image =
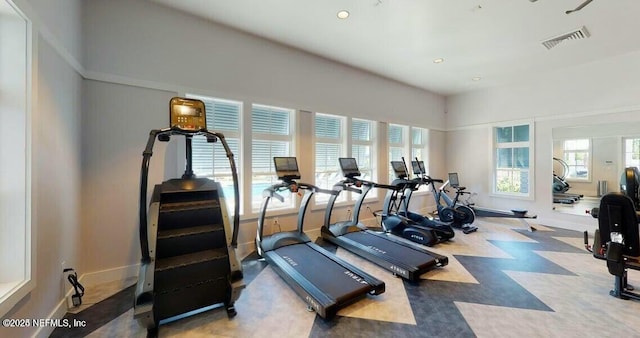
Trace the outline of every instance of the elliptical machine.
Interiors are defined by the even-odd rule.
[[[199,100],[173,97],[170,102],[170,128],[151,131],[143,155],[140,183],[139,216],[139,228],[141,252],[142,256],[134,302],[134,316],[153,336],[160,324],[181,318],[187,313],[192,313],[196,310],[204,310],[223,304],[230,319],[236,315],[234,304],[244,287],[242,269],[235,252],[237,242],[239,219],[239,193],[237,172],[233,156],[223,134],[209,131],[206,122],[205,104]],[[234,190],[234,211],[233,224],[230,224],[223,190],[220,183],[206,178],[196,178],[192,169],[192,140],[193,136],[205,136],[208,142],[220,142],[224,147],[231,168]],[[184,136],[186,140],[186,168],[182,178],[171,179],[154,186],[153,193],[147,210],[147,193],[149,165],[155,139],[167,143],[172,135]]]
[[[430,185],[434,198],[437,210],[438,218],[444,222],[450,222],[453,227],[461,229],[463,233],[468,234],[477,231],[478,227],[471,224],[475,221],[475,214],[470,207],[462,205],[456,205],[458,201],[459,196],[470,192],[465,192],[465,187],[456,187],[456,194],[453,200],[447,194],[446,186],[449,184],[449,181],[444,182],[437,190],[435,186],[436,181],[442,182],[442,180],[434,180],[426,174],[426,170],[424,166],[424,162],[420,161],[416,158],[412,163],[412,168],[415,176],[420,180],[422,184],[426,184]],[[442,205],[442,200],[446,204]]]
[[[409,201],[413,191],[417,189],[421,182],[420,180],[409,180],[406,166],[404,161],[390,161],[396,177],[396,179],[390,184],[399,188],[393,190],[389,190],[386,195],[383,203],[382,218],[382,225],[384,230],[418,243],[429,246],[449,240],[455,236],[455,232],[451,227],[451,223],[442,222],[408,210]]]

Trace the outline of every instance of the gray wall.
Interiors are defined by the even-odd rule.
[[[85,1],[84,14],[84,51],[87,78],[83,106],[83,203],[82,220],[86,254],[84,267],[86,271],[131,275],[140,256],[137,231],[137,203],[140,157],[149,129],[167,126],[167,103],[171,96],[192,93],[242,101],[246,107],[252,103],[271,104],[290,108],[400,123],[440,130],[444,128],[444,98],[440,96],[249,35],[145,1]],[[158,147],[154,153],[151,182],[159,182],[163,178],[175,177],[179,166],[175,149],[169,149],[166,155],[174,160],[163,158],[164,150]],[[297,148],[299,152],[302,172],[312,172],[308,149],[314,148],[310,131],[311,119],[302,115]],[[239,242],[243,254],[253,249],[256,224],[255,219],[242,221]],[[320,227],[323,210],[312,210],[308,219],[311,232]],[[284,229],[296,225],[294,216],[279,216]],[[430,137],[435,144],[444,145],[444,132],[435,132]],[[380,157],[379,170],[384,174],[389,163]],[[444,163],[440,162],[432,167],[433,173]],[[422,198],[415,198],[419,206]]]
[[[78,269],[81,263],[81,225],[79,220],[80,210],[81,165],[80,152],[82,141],[80,134],[81,126],[81,110],[82,78],[70,64],[74,62],[62,57],[46,37],[52,34],[41,25],[40,14],[45,14],[50,25],[65,24],[79,19],[76,15],[78,9],[73,2],[67,2],[69,12],[64,11],[48,12],[48,7],[39,2],[30,4],[23,1],[15,2],[33,21],[34,40],[32,134],[32,235],[34,239],[35,288],[4,317],[9,318],[50,318],[64,314],[56,309],[65,309],[62,275],[62,263]],[[21,329],[2,328],[2,335],[15,337],[35,334],[37,328]]]

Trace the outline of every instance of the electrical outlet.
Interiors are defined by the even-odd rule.
[[[278,231],[282,231],[279,221],[277,217],[276,216],[273,220],[272,227],[272,232],[274,232],[273,229],[277,227]]]

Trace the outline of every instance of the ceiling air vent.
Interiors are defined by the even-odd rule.
[[[588,38],[590,35],[585,26],[561,35],[549,39],[542,42],[542,43],[547,49],[551,49],[562,42],[566,40],[575,40]]]

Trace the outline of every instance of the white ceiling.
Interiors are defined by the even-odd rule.
[[[585,0],[298,0],[152,0],[159,3],[271,40],[392,79],[444,95],[449,95],[484,88],[521,82],[538,75],[635,51],[640,49],[640,0],[595,0],[581,10],[568,15],[564,11],[575,8]],[[566,41],[548,51],[540,42],[568,32],[586,25],[591,36],[587,39]],[[342,9],[348,10],[351,16],[345,20],[338,19],[336,13]],[[444,62],[436,64],[432,61],[437,58],[444,58]],[[481,77],[481,81],[472,81],[473,77]]]

